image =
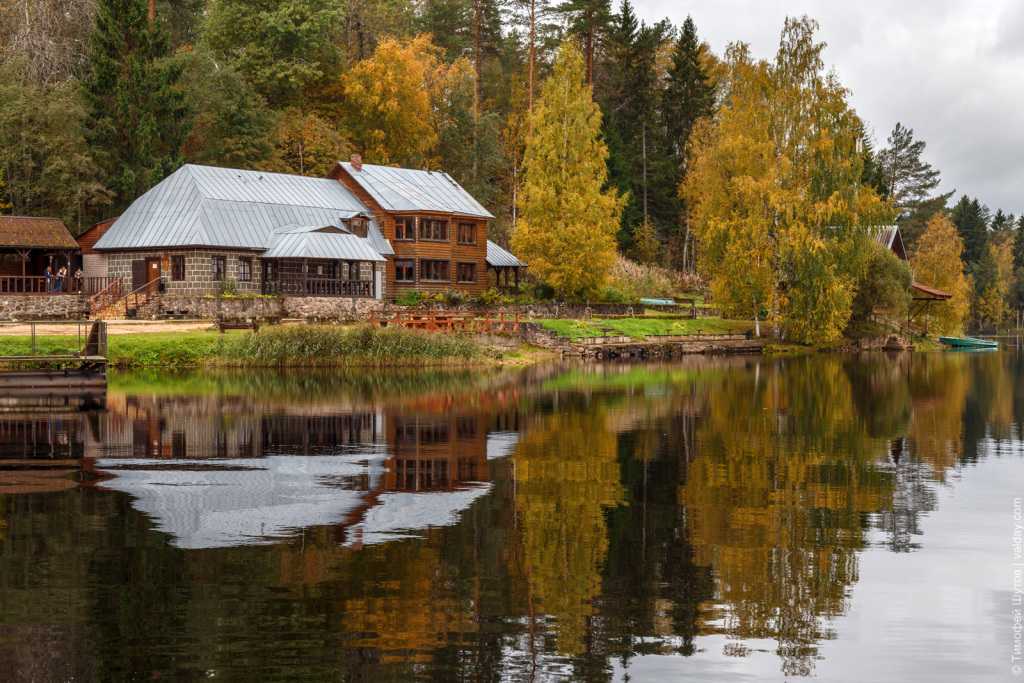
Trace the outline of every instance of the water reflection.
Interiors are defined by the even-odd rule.
[[[103,410],[12,403],[0,406],[0,670],[27,672],[40,661],[39,632],[68,646],[41,678],[113,679],[167,674],[366,679],[608,680],[660,668],[666,676],[748,675],[753,679],[815,675],[830,650],[859,628],[846,617],[857,599],[870,601],[875,578],[863,576],[864,553],[927,553],[923,521],[968,468],[984,468],[992,453],[1020,461],[1024,402],[1018,355],[1003,353],[765,359],[690,359],[677,364],[537,368],[511,373],[411,373],[381,376],[333,375],[132,376],[115,379]],[[961,530],[947,529],[942,546],[957,551]],[[922,664],[921,680],[941,679],[941,670]]]

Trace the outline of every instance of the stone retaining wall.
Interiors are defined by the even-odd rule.
[[[320,320],[368,321],[372,310],[397,311],[412,310],[469,311],[489,311],[493,313],[517,313],[522,317],[581,319],[588,315],[629,315],[631,310],[634,315],[643,315],[643,306],[632,308],[627,304],[596,304],[588,310],[584,304],[525,304],[489,307],[470,304],[454,306],[440,302],[431,302],[427,306],[405,307],[376,299],[325,297],[225,297],[179,296],[166,294],[153,300],[138,313],[139,317],[168,317],[244,319],[255,317],[290,317]]]
[[[39,296],[25,295],[16,295],[6,296],[0,295],[0,321],[49,320],[79,320],[87,318],[91,309],[88,297],[80,295],[43,295]]]

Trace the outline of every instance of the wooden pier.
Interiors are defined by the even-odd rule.
[[[64,323],[57,322],[3,323],[0,327],[21,326],[28,325],[30,329],[29,353],[0,356],[0,395],[59,394],[105,390],[107,385],[107,336],[106,323],[102,321],[76,321]],[[70,353],[43,353],[40,349],[40,339],[36,329],[39,324],[76,326],[77,341],[74,346],[80,351]],[[72,334],[54,336],[73,338]]]

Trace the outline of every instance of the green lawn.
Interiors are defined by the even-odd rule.
[[[178,367],[199,365],[204,359],[216,354],[227,339],[243,336],[244,330],[232,330],[223,335],[214,330],[209,330],[171,333],[144,333],[108,336],[108,356],[110,364],[115,367],[156,366]],[[36,355],[72,354],[81,351],[78,335],[39,335],[36,339]],[[0,336],[0,356],[30,355],[31,351],[31,336]]]
[[[636,340],[641,340],[647,335],[675,335],[744,333],[753,328],[753,324],[748,321],[725,320],[721,318],[704,318],[681,320],[654,316],[646,317],[635,318],[593,319],[584,321],[578,320],[544,319],[539,321],[545,329],[553,330],[561,336],[577,339],[582,337],[627,336]]]

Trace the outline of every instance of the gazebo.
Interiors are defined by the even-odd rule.
[[[943,291],[915,281],[911,285],[912,304],[908,312],[908,320],[907,329],[910,330],[910,325],[913,318],[923,313],[925,314],[925,327],[924,334],[928,335],[928,323],[931,303],[936,302],[945,302],[952,298],[952,294]]]
[[[72,255],[79,250],[78,244],[60,220],[55,218],[12,216],[0,216],[0,294],[47,294],[70,293],[77,290],[71,277]],[[48,265],[55,276],[61,266],[67,267],[69,276],[62,282],[53,277],[47,278],[44,274]]]

